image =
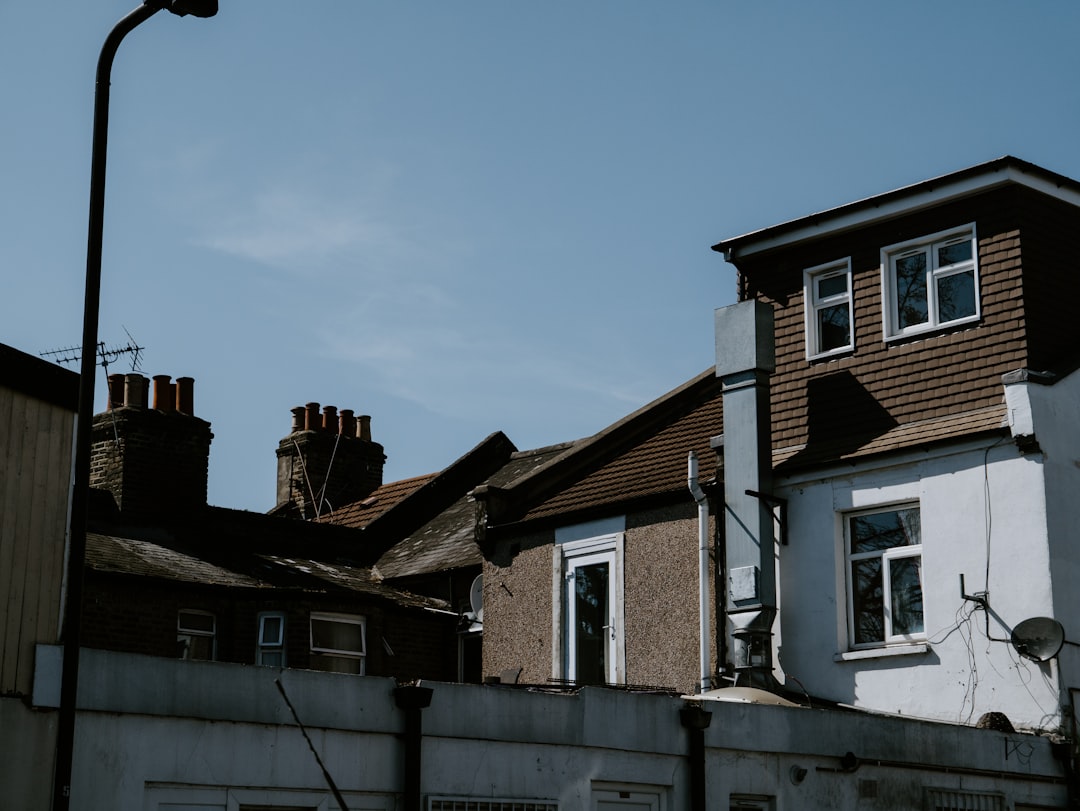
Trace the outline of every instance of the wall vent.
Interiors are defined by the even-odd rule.
[[[1004,795],[999,793],[966,791],[938,788],[925,788],[926,801],[925,807],[930,811],[1007,811],[1007,805]]]
[[[483,799],[462,797],[428,797],[428,811],[558,811],[558,802],[547,800],[496,799],[488,798]]]

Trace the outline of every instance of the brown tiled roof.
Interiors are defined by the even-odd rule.
[[[348,504],[319,518],[319,523],[330,523],[355,528],[363,528],[387,510],[434,479],[439,474],[433,473],[388,483],[381,486],[370,495],[362,500]]]
[[[719,380],[706,390],[707,398],[687,413],[642,439],[640,443],[616,455],[582,478],[529,510],[523,520],[527,520],[621,504],[668,494],[684,494],[690,498],[687,486],[688,452],[695,451],[705,478],[710,477],[709,470],[715,456],[710,446],[711,438],[723,432],[722,409]]]

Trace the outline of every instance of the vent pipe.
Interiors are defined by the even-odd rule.
[[[726,564],[726,612],[732,627],[732,645],[737,685],[773,690],[779,686],[772,673],[772,627],[776,612],[775,560],[773,514],[758,496],[771,491],[771,435],[769,374],[775,370],[774,319],[773,309],[764,302],[750,300],[716,310],[716,375],[721,379],[725,435],[723,448]]]

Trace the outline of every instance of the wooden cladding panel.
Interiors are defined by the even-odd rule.
[[[0,389],[0,694],[28,694],[32,687],[34,646],[38,643],[56,643],[59,633],[61,592],[71,470],[74,415],[70,411],[6,389]]]

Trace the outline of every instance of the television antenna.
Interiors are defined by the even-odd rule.
[[[132,373],[140,371],[141,355],[145,348],[137,343],[126,327],[122,327],[128,339],[125,344],[119,344],[107,345],[104,341],[99,341],[96,347],[96,354],[100,365],[107,376],[109,365],[117,361],[123,356],[130,355],[130,364]],[[82,353],[82,346],[71,346],[39,353],[39,357],[48,358],[57,363],[66,364],[76,364],[81,361]]]

